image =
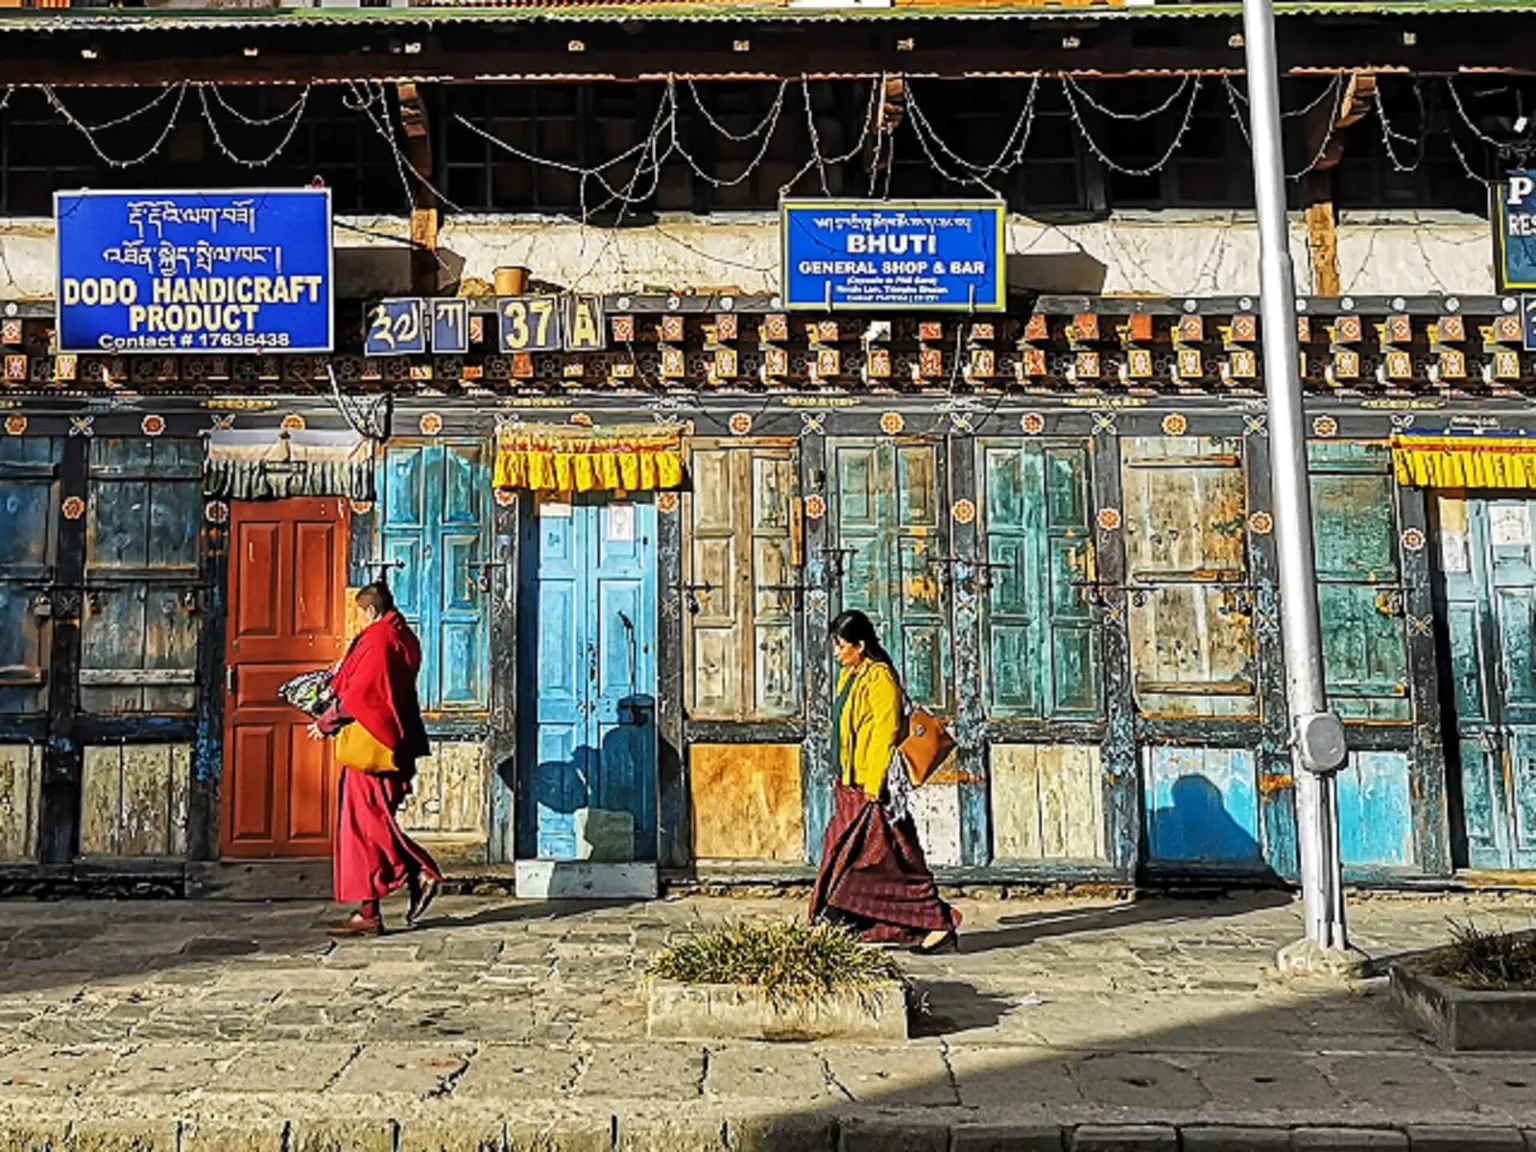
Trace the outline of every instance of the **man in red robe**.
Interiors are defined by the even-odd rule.
[[[328,931],[335,936],[375,935],[384,932],[380,900],[404,884],[411,895],[405,923],[417,923],[441,885],[442,873],[431,856],[400,829],[396,816],[409,793],[417,760],[430,752],[416,690],[416,679],[422,661],[419,642],[398,610],[387,587],[378,582],[362,589],[355,598],[365,626],[350,647],[331,681],[336,703],[309,728],[311,738],[337,737],[336,757],[340,765],[338,817],[333,845],[334,890],[337,902],[359,902],[358,911]]]

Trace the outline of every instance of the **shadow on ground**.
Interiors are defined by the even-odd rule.
[[[1019,948],[1050,937],[1112,930],[1158,922],[1204,921],[1245,915],[1263,909],[1290,906],[1294,901],[1290,894],[1276,890],[1240,891],[1213,901],[1206,896],[1183,898],[1172,896],[1128,901],[1105,907],[1060,910],[1005,917],[999,920],[999,928],[965,934],[963,950],[972,954],[1001,949]]]

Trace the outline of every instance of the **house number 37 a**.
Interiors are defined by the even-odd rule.
[[[499,305],[499,345],[502,353],[548,351],[559,350],[562,346],[558,300],[554,297],[515,297],[503,299]]]

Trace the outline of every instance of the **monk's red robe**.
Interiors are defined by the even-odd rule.
[[[343,761],[338,788],[338,816],[333,848],[333,877],[336,900],[347,903],[381,899],[415,876],[441,880],[441,871],[429,854],[400,829],[396,816],[409,793],[417,759],[431,752],[414,683],[421,664],[420,644],[399,612],[393,610],[364,630],[356,639],[331,682],[339,703],[319,722],[326,733],[335,733],[355,722],[390,753],[394,771],[364,771]]]

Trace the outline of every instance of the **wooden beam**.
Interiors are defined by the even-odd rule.
[[[1075,19],[1057,17],[963,21],[916,17],[835,23],[758,20],[683,22],[451,20],[421,28],[409,45],[400,22],[257,21],[247,28],[134,25],[133,36],[116,27],[48,31],[0,27],[0,74],[14,84],[159,86],[180,81],[263,84],[368,80],[393,84],[666,79],[878,77],[889,73],[936,77],[1070,75],[1091,79],[1185,73],[1241,74],[1243,55],[1231,42],[1241,23],[1234,17]],[[1530,17],[1498,19],[1458,13],[1411,19],[1420,47],[1403,45],[1403,19],[1298,17],[1282,22],[1280,50],[1292,74],[1348,73],[1352,71],[1453,72],[1470,69],[1531,73],[1532,65],[1521,34]]]
[[[1334,101],[1322,101],[1307,118],[1306,155],[1312,160],[1312,169],[1302,178],[1302,195],[1314,294],[1323,297],[1337,297],[1341,292],[1341,278],[1338,259],[1337,223],[1333,205],[1334,191],[1333,171],[1344,156],[1343,131],[1363,119],[1373,111],[1377,97],[1376,76],[1370,73],[1357,72],[1349,75]]]
[[[416,82],[397,84],[401,122],[405,137],[404,155],[419,179],[411,179],[412,207],[410,221],[412,289],[424,295],[434,295],[439,287],[439,258],[437,253],[440,205],[432,187],[434,168],[430,127],[426,106]]]
[[[1313,277],[1312,294],[1322,297],[1338,297],[1342,291],[1337,246],[1337,231],[1332,199],[1332,175],[1326,171],[1314,171],[1302,179],[1302,190],[1309,256]]]

